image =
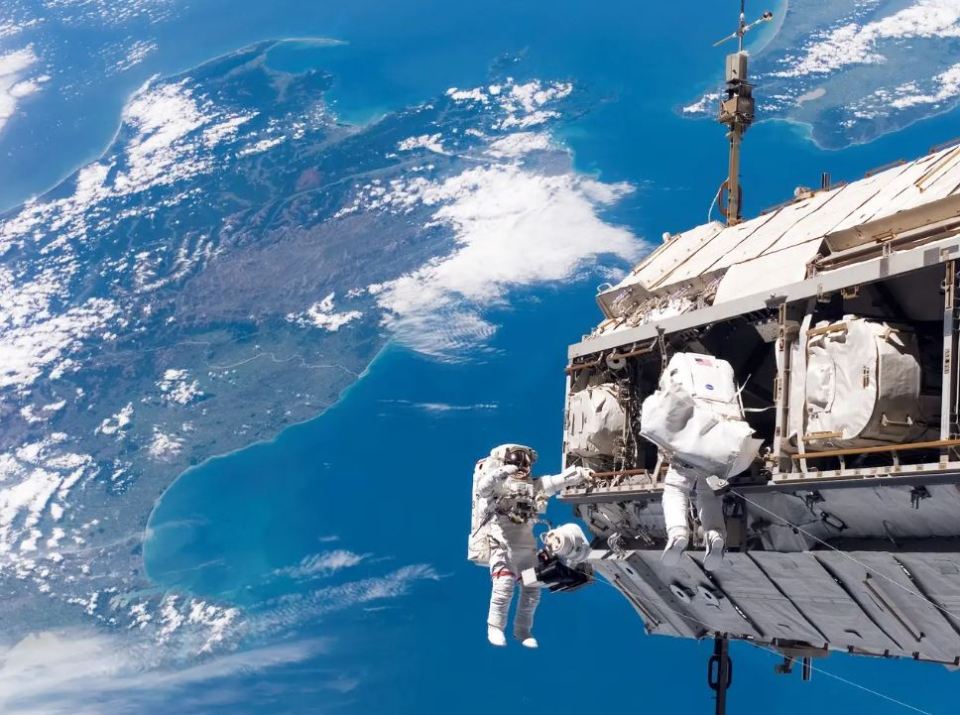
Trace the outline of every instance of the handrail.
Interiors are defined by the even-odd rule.
[[[792,460],[796,461],[830,457],[903,451],[925,449],[935,449],[960,446],[960,439],[949,439],[903,444],[883,445],[859,448],[851,448],[831,450],[800,453],[790,455]]]
[[[616,360],[636,357],[652,353],[656,347],[656,340],[653,340],[647,345],[625,353],[612,352],[604,358],[601,352],[601,357],[594,361],[579,363],[574,363],[565,368],[565,373],[572,374],[581,370],[600,366],[606,361],[612,359]]]
[[[647,469],[633,469],[631,470],[626,470],[603,472],[595,472],[591,474],[589,478],[592,479],[608,478],[620,476],[631,476],[642,475],[649,476],[652,480],[657,477]]]

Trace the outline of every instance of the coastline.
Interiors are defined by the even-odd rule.
[[[164,589],[160,583],[149,571],[145,552],[153,529],[152,523],[162,500],[173,487],[181,480],[217,461],[229,458],[250,449],[276,444],[289,430],[300,429],[325,417],[333,410],[343,404],[359,383],[368,376],[373,369],[395,351],[403,348],[390,338],[367,365],[348,386],[339,393],[337,400],[318,413],[301,421],[285,425],[271,437],[254,441],[224,452],[209,456],[197,464],[189,466],[170,481],[155,499],[140,536],[141,554],[141,563],[144,577],[154,584],[152,588]]]

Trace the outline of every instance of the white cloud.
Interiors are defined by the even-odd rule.
[[[861,25],[855,22],[848,22],[831,30],[815,35],[807,45],[800,56],[793,56],[783,59],[786,69],[775,72],[771,76],[792,77],[829,73],[846,66],[856,64],[875,64],[885,62],[885,57],[878,46],[884,40],[920,38],[951,38],[960,37],[960,0],[920,0],[914,4],[886,17]]]
[[[204,395],[197,380],[191,380],[188,371],[184,369],[167,369],[157,384],[161,394],[162,401],[168,404],[187,405]]]
[[[20,415],[28,424],[35,424],[47,421],[66,406],[66,401],[62,400],[54,403],[50,403],[40,406],[33,404],[28,404],[20,408]]]
[[[698,101],[682,107],[681,111],[686,114],[703,114],[715,108],[719,96],[713,92],[704,94]]]
[[[507,78],[504,84],[465,90],[454,88],[447,89],[446,95],[456,103],[492,105],[504,115],[497,125],[500,129],[517,128],[526,128],[542,124],[552,118],[559,116],[555,110],[544,109],[545,105],[553,103],[568,97],[573,91],[573,85],[565,82],[544,83],[536,79],[519,85],[511,78]]]
[[[559,99],[565,98],[572,93],[573,87],[571,83],[556,83],[545,85],[536,79],[524,84],[512,84],[506,96],[501,100],[509,111],[517,111],[516,105],[520,106],[524,112],[529,114],[534,112],[544,105]]]
[[[429,403],[417,403],[415,406],[428,412],[437,413],[475,411],[487,411],[497,409],[498,405],[494,403],[480,403],[468,405],[460,405],[445,403]]]
[[[469,102],[480,102],[486,104],[489,100],[482,88],[476,88],[468,90],[460,90],[456,88],[451,88],[446,91],[447,96],[456,102],[460,103]]]
[[[446,154],[441,141],[441,134],[437,133],[428,135],[426,134],[420,136],[410,137],[399,142],[397,146],[398,150],[403,151],[411,151],[420,148],[439,154]]]
[[[90,455],[70,451],[65,433],[51,433],[43,440],[23,443],[18,448],[0,454],[0,571],[11,572],[20,578],[32,577],[39,583],[45,582],[47,574],[38,559],[45,555],[38,547],[44,534],[39,530],[47,513],[56,522],[63,517],[69,495],[81,478],[95,476],[97,469]]]
[[[196,684],[212,684],[220,680],[299,663],[329,651],[330,641],[323,639],[305,640],[219,655],[182,668],[170,655],[137,640],[90,631],[46,632],[29,636],[0,653],[0,709],[14,715],[43,713],[53,715],[81,712],[115,712],[130,713],[142,711],[145,703],[163,704],[179,689]],[[329,687],[335,688],[341,680],[334,678]]]
[[[154,427],[152,439],[147,448],[148,455],[158,461],[169,461],[178,455],[182,450],[184,443],[184,439],[178,435],[165,433],[158,428]]]
[[[286,567],[275,571],[274,575],[298,579],[305,579],[330,576],[342,570],[354,567],[369,558],[372,554],[359,554],[343,549],[323,552],[305,557],[295,566]]]
[[[126,168],[114,178],[113,188],[116,193],[133,193],[160,185],[167,185],[212,169],[212,157],[200,149],[210,149],[235,137],[240,126],[254,117],[257,113],[226,114],[216,109],[210,101],[197,97],[186,79],[177,83],[144,84],[128,102],[123,111],[123,122],[135,130],[135,134],[127,143],[125,149]]]
[[[24,74],[37,63],[38,58],[31,44],[20,49],[0,54],[0,131],[13,114],[18,104],[17,100],[39,90],[41,84],[50,77],[36,77],[29,79],[24,79]]]
[[[29,20],[14,22],[8,18],[0,19],[0,39],[6,39],[17,35],[30,28],[37,26],[44,21],[40,18],[33,18]]]
[[[933,86],[928,93],[916,92],[917,86],[914,82],[908,87],[901,88],[896,97],[889,101],[889,105],[896,109],[904,109],[919,105],[936,105],[960,96],[960,62],[934,77]]]
[[[428,205],[441,204],[432,221],[452,228],[457,245],[449,255],[433,259],[414,271],[376,287],[377,301],[386,314],[385,322],[404,342],[425,353],[442,356],[465,344],[490,337],[495,328],[474,310],[502,304],[505,290],[571,278],[580,266],[604,253],[634,261],[641,246],[628,230],[604,223],[597,213],[632,190],[626,184],[606,184],[570,173],[548,176],[510,164],[471,168],[438,184],[413,187],[415,199]]]
[[[39,378],[45,369],[50,369],[50,377],[56,377],[71,369],[70,354],[82,347],[84,339],[104,330],[109,322],[118,315],[118,307],[112,300],[93,298],[56,314],[51,307],[53,301],[62,294],[64,284],[75,269],[75,265],[68,263],[59,267],[45,270],[29,281],[17,284],[9,270],[0,266],[0,388],[13,387],[20,391],[25,390]]]
[[[123,57],[113,65],[111,72],[117,73],[126,71],[139,64],[158,49],[158,45],[153,40],[137,40],[130,45],[126,50]]]
[[[237,152],[237,156],[240,158],[264,152],[286,141],[286,136],[278,136],[274,137],[268,137],[252,143],[242,148]]]
[[[215,148],[240,140],[240,128],[256,116],[256,112],[231,112],[217,106],[215,102],[192,86],[188,80],[170,83],[147,82],[130,98],[122,114],[122,132],[129,135],[121,150],[82,168],[75,177],[73,194],[57,199],[27,201],[15,215],[0,223],[0,255],[10,247],[43,233],[57,237],[44,248],[48,252],[60,249],[66,258],[72,255],[72,243],[89,239],[89,223],[95,221],[96,230],[102,232],[132,216],[153,214],[159,207],[155,204],[134,204],[105,218],[93,216],[91,210],[110,199],[164,185],[170,185],[217,168]],[[208,237],[202,237],[195,248],[190,248],[190,236],[171,238],[171,245],[179,242],[169,274],[158,278],[154,274],[165,259],[162,254],[173,246],[163,246],[137,254],[136,278],[138,291],[153,290],[181,277],[199,261],[209,257],[212,248]],[[159,206],[171,206],[189,197],[190,190],[166,198]]]
[[[627,230],[604,222],[599,214],[633,190],[626,183],[605,183],[573,172],[549,173],[533,165],[530,153],[556,149],[548,132],[513,130],[539,124],[559,114],[555,106],[573,92],[572,84],[534,80],[520,84],[509,78],[504,84],[468,89],[449,88],[446,95],[455,103],[481,107],[485,113],[484,126],[493,127],[484,133],[472,127],[463,133],[487,142],[480,156],[470,154],[472,167],[442,180],[408,172],[405,176],[388,180],[374,179],[363,185],[334,218],[377,211],[406,215],[425,207],[432,211],[423,227],[447,226],[454,240],[453,251],[435,257],[409,273],[366,286],[385,315],[383,323],[410,347],[442,359],[458,359],[458,354],[487,340],[497,328],[485,315],[485,309],[506,304],[507,290],[571,279],[580,268],[607,254],[633,263],[643,245]],[[415,136],[400,143],[402,148],[439,142],[440,134]]]
[[[549,135],[543,132],[516,132],[491,142],[487,151],[494,157],[517,157],[535,151],[549,150],[552,145]]]
[[[131,424],[134,410],[132,403],[129,403],[119,411],[113,415],[104,419],[96,429],[96,433],[108,435],[112,435],[117,434],[119,438],[124,430]]]
[[[393,402],[406,405],[431,413],[470,412],[496,410],[500,406],[496,403],[455,404],[439,402],[413,402],[406,400],[388,400],[388,402]]]
[[[290,313],[285,318],[290,322],[294,322],[304,327],[315,327],[330,332],[335,332],[345,325],[362,317],[363,313],[355,310],[340,312],[334,312],[335,293],[331,292],[321,301],[314,304],[305,311],[298,313]]]
[[[186,617],[186,623],[201,627],[205,632],[205,639],[197,653],[211,653],[215,647],[223,643],[229,629],[239,618],[239,610],[235,608],[226,608],[195,599],[191,599]]]
[[[408,594],[415,584],[422,581],[436,581],[441,578],[432,566],[425,564],[416,564],[403,567],[384,575],[317,589],[309,592],[285,595],[264,604],[270,610],[264,610],[258,618],[250,623],[250,633],[255,634],[264,632],[272,633],[327,614],[370,603],[402,597]]]

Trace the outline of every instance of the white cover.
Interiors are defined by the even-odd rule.
[[[616,452],[616,440],[622,436],[626,422],[626,414],[616,398],[616,385],[606,383],[589,387],[570,395],[567,410],[566,439],[566,453],[588,458],[600,455],[613,456]]]
[[[676,353],[661,377],[659,389],[643,401],[641,417],[641,435],[661,448],[669,458],[709,474],[727,478],[744,471],[756,457],[761,441],[753,438],[753,430],[743,417],[731,366],[727,362],[711,356],[688,353]]]
[[[822,240],[818,238],[773,253],[769,253],[731,266],[720,281],[713,304],[731,301],[741,297],[763,293],[770,295],[776,295],[782,291],[782,287],[806,279],[807,265],[819,252]]]
[[[834,330],[814,335],[807,340],[805,383],[803,389],[791,389],[791,408],[795,429],[800,427],[799,418],[806,417],[802,432],[806,449],[820,449],[864,446],[877,443],[899,443],[915,438],[923,429],[920,399],[921,375],[916,338],[913,333],[896,329],[883,323],[848,315]],[[816,328],[828,327],[830,323],[822,322]]]

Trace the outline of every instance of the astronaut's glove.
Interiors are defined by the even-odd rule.
[[[577,467],[579,473],[580,479],[580,483],[590,480],[593,476],[595,472],[591,469],[584,467]]]
[[[510,481],[515,481],[513,478],[517,476],[520,470],[516,466],[510,465],[504,465],[491,472],[487,478],[488,483],[498,491],[504,491],[504,485]]]
[[[563,471],[559,476],[563,478],[562,483],[563,487],[579,485],[590,478],[595,473],[591,469],[579,466],[572,466]]]
[[[556,494],[566,487],[575,486],[583,482],[585,478],[585,472],[584,468],[576,466],[570,466],[558,475],[548,476],[541,478],[540,480],[543,491],[548,494]]]

